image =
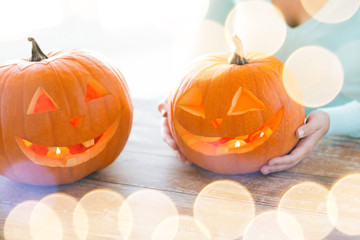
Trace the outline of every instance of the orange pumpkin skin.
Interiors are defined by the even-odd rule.
[[[228,61],[229,54],[204,57],[192,64],[190,70],[185,76],[178,87],[171,95],[168,100],[169,110],[168,117],[170,130],[180,150],[186,158],[195,164],[205,169],[222,174],[238,174],[255,172],[271,158],[287,154],[297,143],[298,139],[295,135],[296,129],[304,123],[304,107],[294,102],[287,94],[282,84],[282,75],[283,65],[281,61],[274,57],[259,58],[255,55],[247,57],[248,63],[243,65],[231,64]]]
[[[31,62],[26,59],[20,59],[0,67],[0,94],[1,98],[0,133],[0,174],[17,181],[35,185],[55,185],[71,183],[107,166],[115,160],[125,146],[131,129],[133,108],[124,77],[118,70],[94,53],[72,49],[49,53],[48,58],[37,62]]]

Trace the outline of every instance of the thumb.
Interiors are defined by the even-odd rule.
[[[166,102],[166,100],[163,101],[162,100],[158,106],[158,109],[161,114],[163,117],[167,117],[168,106]]]
[[[314,133],[316,129],[314,125],[311,121],[307,121],[307,123],[301,126],[297,129],[296,134],[298,138],[303,138],[308,136]]]

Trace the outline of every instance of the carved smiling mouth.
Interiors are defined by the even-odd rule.
[[[80,164],[87,161],[100,153],[104,149],[106,145],[114,135],[118,127],[120,118],[119,118],[107,128],[103,133],[96,137],[80,143],[70,146],[45,146],[33,143],[27,140],[17,137],[16,136],[16,140],[20,148],[25,155],[36,164],[42,165],[50,167],[72,167]]]
[[[176,129],[183,142],[194,151],[200,152],[203,154],[212,156],[217,155],[237,153],[237,154],[251,151],[269,139],[278,127],[280,125],[284,110],[282,107],[277,112],[258,129],[250,134],[241,136],[233,137],[207,137],[196,135],[188,131],[183,127],[176,121]]]

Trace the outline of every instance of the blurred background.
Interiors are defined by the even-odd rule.
[[[33,36],[45,53],[55,49],[74,48],[79,48],[95,50],[109,57],[125,76],[130,89],[131,96],[138,98],[155,98],[160,99],[167,94],[178,82],[185,65],[195,56],[208,52],[229,50],[225,41],[225,36],[222,25],[216,22],[204,19],[209,7],[209,0],[140,0],[134,1],[125,0],[0,0],[0,63],[17,58],[29,58],[31,53],[31,46],[26,37]],[[208,45],[200,44],[197,37],[200,33],[206,35],[206,31],[210,33]]]
[[[308,21],[296,28],[289,27],[278,9],[274,7],[271,0],[89,0],[0,0],[0,63],[19,58],[29,58],[31,53],[31,46],[26,37],[33,36],[45,53],[55,49],[74,48],[90,49],[101,53],[111,59],[124,75],[133,98],[150,99],[162,99],[178,84],[188,64],[197,56],[210,53],[229,51],[233,50],[231,38],[235,33],[239,35],[243,43],[245,52],[255,51],[279,57],[296,77],[296,85],[287,76],[283,76],[287,93],[296,101],[308,107],[317,107],[325,105],[337,96],[343,86],[344,74],[349,83],[346,91],[353,100],[359,96],[352,86],[357,84],[360,68],[354,67],[360,60],[360,42],[356,30],[349,30],[350,24],[346,25],[346,21],[358,22],[360,18],[359,8],[360,0],[334,0],[330,1],[320,0],[301,0],[302,5],[314,20]],[[312,38],[313,34],[307,34],[303,29],[315,22],[327,28],[333,28],[331,34],[349,39],[340,46],[330,37],[323,37],[322,42]],[[296,99],[297,83],[300,87],[301,99]],[[323,46],[312,47],[314,41]],[[314,75],[320,76],[314,81]]]

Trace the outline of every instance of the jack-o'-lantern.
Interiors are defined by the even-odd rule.
[[[89,51],[70,49],[44,54],[40,49],[34,39],[29,38],[33,46],[31,59],[20,59],[4,65],[0,66],[0,91],[1,101],[0,130],[0,173],[8,178],[25,183],[37,185],[54,185],[74,182],[92,173],[105,167],[114,161],[123,149],[130,133],[132,122],[132,106],[125,80],[121,73],[99,55]]]
[[[282,84],[282,74],[283,66],[282,62],[273,56],[261,57],[257,58],[256,55],[243,58],[241,41],[235,37],[236,52],[231,59],[229,54],[203,57],[191,65],[191,69],[185,76],[180,85],[169,98],[168,103],[170,108],[168,115],[170,130],[180,150],[187,159],[199,166],[217,173],[230,174],[248,173],[256,171],[271,158],[286,154],[294,147],[298,140],[295,135],[295,131],[304,121],[304,107],[297,104],[288,96]]]

